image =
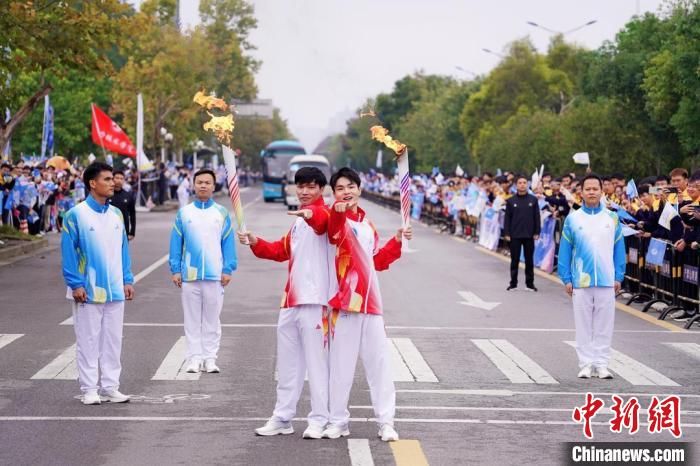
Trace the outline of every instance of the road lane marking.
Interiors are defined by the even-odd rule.
[[[571,413],[574,407],[560,408],[552,408],[530,407],[521,408],[515,407],[497,407],[475,406],[406,406],[398,405],[394,408],[398,410],[417,411],[484,411],[507,412],[551,412],[555,413],[560,412]],[[360,409],[373,410],[374,408],[370,405],[350,405],[348,409]],[[683,410],[679,414],[696,416],[700,415],[700,411],[694,410]],[[598,414],[615,414],[612,409],[604,407],[597,411]]]
[[[348,450],[352,466],[374,466],[374,462],[371,453],[368,439],[348,439]]]
[[[658,396],[663,398],[671,396],[679,396],[682,398],[700,398],[700,394],[686,394],[677,392],[671,393],[665,393],[623,392],[619,391],[613,392],[603,392],[591,390],[587,392],[553,391],[518,391],[495,389],[395,389],[396,393],[418,394],[439,395],[470,396],[514,397],[519,396],[548,396],[552,395],[563,396],[572,396],[585,397],[588,393],[601,396],[610,396],[615,395],[629,397],[629,396],[644,397]]]
[[[1,348],[7,345],[21,337],[25,335],[23,334],[0,334],[0,348]]]
[[[136,416],[132,417],[126,416],[0,416],[0,422],[23,421],[50,421],[87,422],[244,422],[248,423],[266,421],[270,417],[206,417],[184,416]],[[398,423],[437,424],[530,424],[539,425],[567,425],[580,427],[580,423],[569,420],[565,421],[547,420],[542,421],[532,420],[515,420],[499,419],[445,418],[395,418],[394,421]],[[349,422],[362,422],[377,423],[375,418],[350,418]],[[700,428],[700,423],[681,423],[682,429]],[[592,421],[591,425],[609,426],[609,421]],[[293,418],[293,422],[306,422],[307,418]],[[649,423],[639,422],[640,427],[648,427]]]
[[[558,382],[534,361],[527,356],[506,340],[500,339],[473,339],[471,340],[512,383],[558,384]]]
[[[423,452],[419,440],[400,440],[395,442],[390,442],[390,446],[397,466],[428,466],[428,462]]]
[[[431,326],[396,326],[388,325],[384,328],[388,330],[429,331],[494,331],[525,332],[562,332],[575,333],[575,329],[547,328],[523,328],[501,327],[467,327],[453,326],[449,327]],[[165,322],[126,322],[122,325],[126,327],[183,327],[183,323]],[[278,324],[269,323],[229,324],[224,323],[221,327],[242,328],[275,328]],[[665,330],[617,330],[616,328],[615,333],[645,334],[650,333],[661,333],[668,334],[669,332]],[[72,317],[60,323],[60,325],[72,325]]]
[[[458,291],[458,293],[463,300],[459,303],[467,306],[474,307],[489,311],[493,309],[501,304],[500,302],[487,302],[482,299],[474,293],[469,291]]]
[[[700,344],[694,343],[663,343],[666,345],[682,352],[692,357],[697,360],[700,360]]]
[[[48,379],[59,380],[77,380],[78,374],[76,359],[76,344],[73,344],[62,352],[62,353],[32,376],[31,379],[38,380]]]
[[[390,347],[394,347],[399,356],[401,362],[409,372],[410,381],[421,382],[437,383],[438,379],[428,365],[410,338],[390,338],[391,343]],[[392,364],[394,364],[396,353],[392,352]],[[404,381],[400,380],[395,379],[395,381]],[[404,378],[406,374],[402,374]]]
[[[186,363],[185,359],[186,355],[186,336],[181,336],[172,347],[164,359],[151,380],[199,380],[201,373],[189,373],[185,372],[183,367]]]
[[[681,386],[660,373],[636,360],[616,350],[612,349],[608,369],[616,373],[621,377],[634,385]],[[566,341],[567,344],[575,348],[576,345],[574,341]]]
[[[622,311],[634,316],[647,322],[674,332],[685,333],[689,333],[688,330],[657,318],[642,312],[624,303],[616,302],[616,308]],[[494,257],[504,262],[510,263],[510,259],[495,252],[476,245],[475,250],[487,255]],[[542,271],[536,268],[534,273],[561,286],[562,286],[561,281],[555,276]],[[520,263],[520,268],[524,268],[524,264]]]
[[[390,339],[389,342],[390,361],[394,382],[414,382],[415,380],[400,354],[392,339]]]

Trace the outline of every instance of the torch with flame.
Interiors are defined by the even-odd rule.
[[[404,229],[410,225],[410,214],[411,204],[409,188],[410,188],[410,181],[408,155],[407,146],[396,139],[389,135],[389,131],[381,125],[375,125],[370,128],[372,140],[373,139],[382,143],[396,154],[396,160],[398,164],[400,185],[400,195],[402,219],[402,225]],[[360,113],[360,117],[369,116],[376,118],[376,114],[371,110],[367,112]]]
[[[237,175],[237,171],[235,155],[230,145],[232,136],[235,126],[233,115],[230,113],[223,115],[217,116],[207,111],[206,113],[210,116],[210,120],[203,125],[203,130],[213,132],[222,144],[223,152],[224,164],[226,168],[229,194],[238,226],[238,230],[243,232],[247,231],[245,225],[243,208],[240,195],[240,190]],[[205,95],[203,91],[198,91],[192,100],[207,110],[218,109],[226,112],[230,108],[223,99]]]

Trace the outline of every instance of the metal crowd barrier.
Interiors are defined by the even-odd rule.
[[[627,261],[624,290],[633,295],[628,299],[627,304],[634,302],[645,303],[642,312],[647,312],[653,309],[655,304],[662,303],[666,305],[659,310],[659,320],[665,320],[671,313],[682,310],[693,316],[685,323],[685,328],[690,328],[695,322],[700,321],[700,300],[698,280],[698,270],[700,266],[700,255],[697,251],[686,249],[681,253],[675,250],[670,243],[666,242],[662,265],[654,265],[646,263],[646,256],[649,246],[650,239],[631,236],[625,239],[627,251]]]
[[[665,306],[659,310],[659,319],[663,320],[675,311],[683,310],[692,316],[685,324],[685,328],[689,328],[696,322],[700,322],[700,287],[698,282],[700,266],[700,252],[688,248],[681,253],[677,252],[670,243],[666,243],[662,266],[647,264],[645,258],[648,250],[650,239],[629,235],[625,240],[627,255],[627,263],[623,289],[620,293],[626,292],[631,294],[626,303],[643,303],[642,313],[657,310],[654,305],[662,302]],[[448,230],[453,234],[458,225],[462,233],[477,243],[479,239],[480,217],[467,216],[465,212],[460,212],[458,223],[448,214],[446,215],[440,204],[436,205],[426,201],[421,211],[421,220],[430,225],[438,225],[444,230]],[[385,196],[379,193],[363,191],[363,196],[369,200],[397,211],[401,210],[399,196]],[[555,230],[555,271],[557,266],[558,252],[564,219],[557,219]],[[507,248],[505,239],[502,235],[499,241],[499,248]]]

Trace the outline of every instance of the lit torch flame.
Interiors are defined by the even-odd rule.
[[[217,108],[223,111],[227,111],[229,108],[227,104],[223,99],[210,95],[205,95],[204,91],[199,91],[194,95],[193,101],[210,111],[213,108]]]
[[[394,139],[389,135],[389,131],[383,127],[379,125],[375,125],[370,128],[372,140],[373,139],[382,143],[395,152],[397,158],[401,156],[406,150],[407,146],[396,139]]]
[[[220,142],[230,146],[231,136],[235,126],[232,113],[224,116],[215,116],[208,112],[206,113],[211,117],[210,121],[204,123],[203,128],[206,131],[212,131]]]

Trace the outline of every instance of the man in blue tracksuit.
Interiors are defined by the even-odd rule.
[[[68,211],[64,217],[61,241],[63,275],[67,288],[67,298],[73,300],[73,318],[77,344],[77,363],[80,387],[83,393],[82,402],[87,405],[98,404],[102,401],[125,402],[130,398],[118,391],[121,368],[120,357],[121,353],[124,305],[124,301],[133,299],[134,293],[127,237],[121,212],[109,204],[108,199],[114,195],[114,183],[111,166],[100,162],[95,162],[86,168],[83,175],[84,183],[90,194],[87,199]],[[97,393],[100,387],[102,392],[102,397]]]
[[[187,372],[199,373],[203,364],[207,373],[218,373],[219,369],[216,364],[221,335],[220,314],[223,306],[224,288],[230,282],[232,273],[237,267],[237,260],[232,222],[228,211],[212,199],[215,186],[215,173],[208,169],[203,169],[194,174],[195,201],[185,206],[178,211],[171,235],[169,260],[173,283],[182,289],[182,303],[184,311],[184,326],[187,343]]]
[[[583,207],[569,214],[564,223],[558,255],[558,272],[568,294],[572,295],[576,333],[576,347],[580,370],[578,377],[589,378],[593,375],[606,379],[613,378],[607,368],[610,357],[614,324],[615,296],[619,290],[625,273],[626,255],[622,231],[617,214],[608,210],[601,202],[602,182],[597,175],[587,175],[582,181]]]

